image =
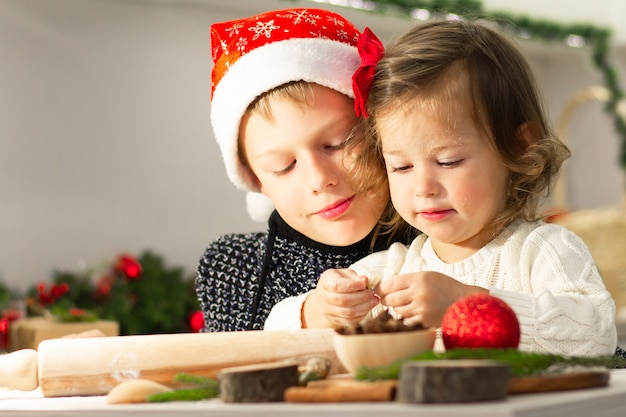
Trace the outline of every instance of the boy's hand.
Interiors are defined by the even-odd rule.
[[[450,305],[463,296],[478,292],[489,293],[486,289],[479,287],[466,285],[446,275],[436,272],[425,271],[398,275],[380,284],[376,289],[376,293],[380,298],[383,305],[390,307],[410,325],[420,323],[426,327],[439,327],[444,314]]]
[[[302,314],[303,327],[313,328],[326,327],[339,328],[355,324],[362,320],[374,306],[380,302],[373,290],[368,289],[367,282],[367,277],[359,276],[351,269],[331,269],[326,271],[321,275],[316,288],[309,296],[305,302]]]

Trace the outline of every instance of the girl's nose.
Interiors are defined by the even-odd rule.
[[[415,169],[413,178],[414,182],[414,192],[415,196],[420,197],[431,197],[437,195],[438,191],[438,186],[437,182],[432,174],[428,169],[423,168],[421,169]]]

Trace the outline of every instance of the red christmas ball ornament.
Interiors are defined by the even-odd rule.
[[[517,348],[520,340],[520,326],[516,315],[509,305],[499,298],[486,294],[472,294],[458,300],[449,307],[444,315],[442,322],[442,338],[446,349],[461,348]]]

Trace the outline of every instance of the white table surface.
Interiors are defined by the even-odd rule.
[[[207,417],[297,416],[392,417],[464,416],[497,417],[527,416],[576,417],[595,417],[626,416],[626,369],[611,370],[611,378],[607,387],[547,393],[510,395],[505,401],[452,404],[439,404],[429,405],[388,402],[353,403],[279,403],[225,404],[218,400],[209,400],[193,402],[181,402],[117,405],[106,404],[106,396],[44,398],[39,390],[26,392],[11,390],[0,391],[0,416],[79,416],[83,417],[126,416],[174,416],[178,414],[182,417],[200,416]]]

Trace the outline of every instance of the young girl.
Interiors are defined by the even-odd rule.
[[[272,306],[284,298],[305,293],[314,288],[322,272],[330,268],[344,268],[375,250],[386,249],[394,235],[379,236],[378,222],[390,201],[386,183],[375,192],[357,193],[347,180],[348,175],[344,163],[344,145],[356,121],[351,78],[360,61],[357,46],[360,33],[352,24],[337,14],[317,9],[287,9],[211,25],[212,55],[214,60],[211,122],[231,181],[254,197],[248,200],[248,209],[253,218],[267,220],[267,201],[272,212],[266,233],[233,234],[220,237],[207,248],[199,264],[196,281],[198,299],[204,314],[205,331],[231,331],[261,329]],[[347,305],[365,314],[379,301],[364,279],[345,288]]]
[[[422,233],[409,247],[399,244],[369,256],[346,269],[325,271],[324,275],[348,282],[365,277],[381,299],[381,304],[406,321],[438,327],[447,308],[462,296],[481,292],[500,297],[514,309],[521,324],[521,350],[578,355],[612,354],[616,349],[615,306],[582,239],[560,226],[541,222],[538,206],[570,150],[550,130],[529,65],[513,43],[486,23],[454,21],[437,21],[418,25],[399,38],[378,62],[369,92],[367,79],[356,96],[367,98],[364,110],[367,131],[360,146],[367,147],[355,170],[360,192],[372,191],[365,179],[387,174],[393,204],[398,214]],[[305,319],[307,324],[328,325],[322,315],[313,313]],[[272,311],[277,314],[289,301]]]

